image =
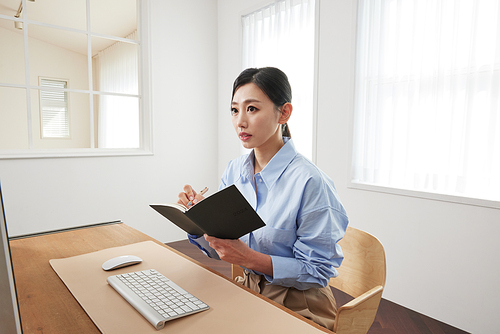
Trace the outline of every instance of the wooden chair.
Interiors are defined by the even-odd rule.
[[[338,334],[366,334],[371,326],[375,318],[382,295],[385,284],[386,276],[386,265],[385,252],[382,244],[377,238],[370,234],[361,230],[348,226],[345,236],[339,243],[342,249],[344,255],[344,259],[340,267],[337,269],[339,273],[337,277],[330,280],[329,285],[348,294],[355,298],[338,308],[334,326],[334,332]]]
[[[383,246],[377,238],[368,233],[352,227],[348,227],[345,236],[339,243],[342,248],[344,259],[338,271],[338,277],[330,279],[329,285],[355,298],[338,308],[333,331],[338,334],[366,334],[374,321],[382,295],[386,278],[386,267],[385,252]],[[241,267],[232,265],[232,278],[243,275]]]

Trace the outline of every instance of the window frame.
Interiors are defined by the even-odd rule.
[[[137,0],[137,29],[139,52],[138,58],[139,88],[138,96],[140,105],[140,117],[139,121],[140,133],[140,148],[79,148],[35,149],[31,147],[27,149],[0,149],[0,160],[9,159],[55,158],[91,157],[114,156],[130,156],[153,155],[152,116],[151,85],[151,76],[150,9],[150,0]],[[1,87],[21,88],[25,90],[27,105],[28,119],[27,123],[30,146],[33,142],[33,133],[31,117],[35,111],[31,109],[32,90],[43,90],[42,86],[26,83],[24,84],[16,84],[2,83]],[[21,22],[25,25],[32,23],[69,31],[73,31],[74,29],[62,27],[31,21],[26,16],[26,11],[23,11],[22,17],[18,18],[0,15],[0,18],[16,22]],[[83,90],[67,88],[63,90],[68,93],[72,92],[89,94],[89,111],[92,121],[94,112],[93,103],[93,96],[107,93],[93,90]],[[27,30],[24,30],[24,48],[26,53],[28,49]],[[26,58],[25,63],[26,78],[29,78],[29,66],[26,66]],[[87,13],[91,2],[87,0]],[[91,61],[88,72],[92,72]],[[122,38],[112,38],[118,40],[126,40]],[[22,0],[24,6],[27,0]],[[112,95],[127,95],[118,93]]]
[[[349,175],[350,180],[348,186],[349,189],[369,191],[373,192],[417,198],[431,200],[460,204],[496,209],[500,209],[500,202],[484,199],[461,196],[450,195],[438,193],[434,193],[421,191],[397,188],[391,187],[358,182],[351,179]]]

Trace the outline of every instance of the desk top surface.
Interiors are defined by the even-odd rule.
[[[219,322],[212,327],[214,332],[221,333],[221,327],[228,328],[228,332],[255,332],[254,326],[232,327],[239,324],[236,314],[246,318],[248,323],[266,322],[275,331],[276,322],[269,319],[281,319],[278,324],[282,323],[286,327],[292,324],[294,329],[302,328],[302,332],[323,333],[328,331],[259,295],[232,282],[222,275],[208,268],[148,236],[124,224],[113,224],[10,241],[23,330],[26,333],[101,333],[50,265],[48,260],[73,257],[106,249],[148,241],[156,243],[165,249],[171,261],[179,261],[183,263],[181,274],[196,273],[212,283],[204,301],[215,306],[213,310],[209,310],[204,317]],[[239,303],[233,303],[229,309],[220,302],[220,297],[231,298],[236,293]],[[211,328],[200,328],[206,333],[211,333]],[[220,324],[220,318],[227,318],[224,324]],[[228,291],[232,291],[231,296],[227,295]],[[179,268],[173,275],[179,274]],[[119,298],[119,302],[127,303]],[[255,312],[260,309],[267,311]],[[185,265],[187,259],[190,265]],[[101,269],[99,274],[105,273]],[[159,266],[162,262],[156,262]],[[166,325],[164,332],[168,330]],[[180,328],[176,328],[176,334]],[[248,306],[249,302],[253,307]]]

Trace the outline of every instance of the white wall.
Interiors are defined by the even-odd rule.
[[[320,0],[320,28],[317,137],[317,165],[332,177],[347,211],[351,225],[365,230],[377,236],[384,243],[387,259],[387,282],[383,297],[409,308],[473,333],[497,333],[496,314],[500,309],[500,289],[497,284],[500,271],[497,265],[496,254],[500,252],[500,211],[495,209],[358,190],[349,188],[351,155],[350,148],[352,129],[356,0]],[[232,82],[241,70],[239,16],[266,3],[259,0],[219,0],[219,174],[223,170],[229,158],[238,155],[239,149],[229,118],[229,105]]]
[[[218,186],[217,165],[217,10],[216,1],[198,0],[183,1],[151,0],[152,85],[153,133],[154,156],[0,160],[0,178],[4,195],[6,215],[10,234],[16,235],[122,219],[126,223],[164,242],[185,239],[185,234],[147,206],[152,203],[175,201],[184,184],[188,182],[201,189],[206,186],[214,190]]]

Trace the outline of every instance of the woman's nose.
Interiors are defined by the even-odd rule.
[[[247,127],[247,123],[246,116],[244,113],[239,113],[237,117],[237,126],[241,128],[245,128]]]

